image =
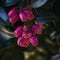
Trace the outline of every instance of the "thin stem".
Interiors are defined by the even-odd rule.
[[[33,3],[32,3],[26,7],[24,8],[23,9],[23,10],[28,8],[32,8],[32,4],[34,4],[37,0]]]
[[[23,8],[23,6],[24,0],[22,0],[20,8],[20,12]]]
[[[31,5],[26,6],[28,7],[23,8],[23,10],[28,9],[26,8],[31,8]]]
[[[14,30],[15,28],[15,27],[12,23],[11,25],[13,28]]]
[[[29,4],[29,0],[27,0],[27,7]]]
[[[37,9],[34,8],[35,11],[38,16],[38,12]]]

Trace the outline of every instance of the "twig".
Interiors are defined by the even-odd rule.
[[[33,3],[32,3],[26,7],[24,8],[23,9],[23,10],[28,8],[32,8],[32,4],[34,4],[37,0]]]
[[[38,16],[38,12],[37,9],[34,8],[35,11]]]

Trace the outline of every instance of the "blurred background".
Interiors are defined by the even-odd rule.
[[[43,28],[44,28],[43,34],[40,36],[39,35],[37,36],[39,41],[39,45],[35,47],[34,47],[30,45],[30,46],[26,48],[21,48],[23,47],[18,46],[16,42],[17,42],[17,38],[14,37],[12,33],[14,30],[15,29],[14,26],[16,27],[20,25],[21,23],[21,25],[24,24],[20,21],[18,21],[13,25],[12,25],[7,21],[8,22],[4,21],[4,18],[0,18],[0,60],[58,60],[59,59],[60,60],[60,54],[59,56],[60,52],[60,48],[59,50],[60,46],[59,44],[60,40],[60,4],[59,0],[48,0],[42,7],[38,8],[36,8],[39,14],[37,14],[41,17],[43,17],[43,18],[48,20],[49,22],[45,24]],[[14,3],[10,3],[13,5],[9,6],[8,5],[6,2],[8,0],[0,0],[0,7],[4,7],[3,8],[8,14],[8,10],[14,6],[19,6],[19,2],[17,0],[16,3],[12,4]],[[26,2],[23,3],[26,4]],[[59,57],[57,57],[58,54]],[[57,58],[58,59],[55,58],[56,56]],[[1,9],[0,12],[1,13]],[[3,14],[4,16],[4,13]],[[1,17],[1,14],[0,15]]]

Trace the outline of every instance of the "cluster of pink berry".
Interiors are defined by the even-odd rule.
[[[18,38],[17,44],[22,47],[27,47],[30,43],[34,46],[37,46],[38,44],[38,40],[36,34],[42,34],[42,24],[38,22],[34,22],[36,23],[31,26],[18,26],[14,32],[15,37],[19,37]],[[10,23],[14,24],[16,21],[20,19],[21,21],[25,23],[26,22],[28,21],[26,20],[33,20],[34,19],[34,15],[32,11],[30,10],[32,9],[27,9],[22,11],[19,13],[18,14],[18,9],[17,8],[13,8],[11,11],[10,10],[8,14]]]
[[[29,9],[24,10],[19,13],[17,8],[15,7],[11,9],[8,14],[10,23],[14,24],[18,19],[19,21],[19,17],[22,22],[26,22],[28,20],[33,20],[34,18],[34,16],[31,10]]]

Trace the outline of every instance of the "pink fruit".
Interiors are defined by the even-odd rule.
[[[38,40],[36,36],[32,36],[30,39],[30,43],[34,46],[37,46],[38,44]]]
[[[41,27],[43,26],[43,23],[39,22],[35,22],[35,24]]]
[[[17,37],[21,36],[21,35],[23,31],[23,26],[21,26],[17,27],[17,28],[14,32],[15,37]]]
[[[8,14],[9,18],[13,17],[14,16],[18,13],[18,9],[15,7],[11,9]]]
[[[22,36],[26,39],[31,37],[32,35],[32,33],[28,30],[24,31],[23,30]]]
[[[27,14],[26,15],[27,19],[29,20],[33,20],[34,19],[34,15],[31,9],[27,9],[23,11]]]
[[[37,34],[42,34],[42,28],[41,28],[37,25],[33,25],[32,27],[32,31]]]
[[[17,44],[22,47],[26,47],[30,44],[29,39],[26,39],[21,36],[21,37],[18,38]]]
[[[27,20],[26,15],[24,11],[21,11],[19,14],[19,16],[22,22],[26,22]]]
[[[19,15],[17,13],[16,15],[10,18],[9,17],[9,22],[13,24],[17,21],[19,20]]]

